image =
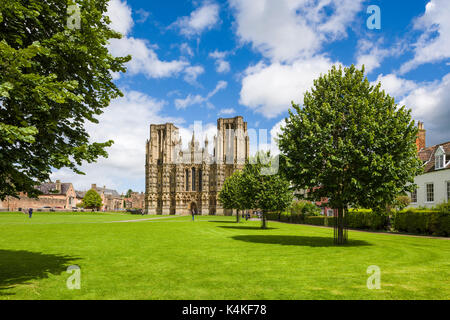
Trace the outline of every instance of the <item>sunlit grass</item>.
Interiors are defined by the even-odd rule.
[[[325,228],[269,222],[269,230],[260,230],[260,221],[247,221],[237,224],[234,217],[202,216],[192,221],[191,217],[159,216],[146,216],[111,213],[70,214],[66,213],[35,213],[30,220],[26,214],[0,213],[0,299],[450,299],[450,241],[445,240],[349,231],[350,244],[338,248],[332,244],[332,230]],[[69,265],[78,265],[81,269],[81,290],[68,290],[65,284],[69,274],[65,272]],[[381,268],[381,290],[369,290],[366,285],[368,275],[366,271],[371,264]],[[122,221],[141,220],[135,222]]]

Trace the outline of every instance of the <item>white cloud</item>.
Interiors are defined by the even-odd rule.
[[[362,8],[363,0],[263,0],[259,1],[245,0],[228,0],[235,14],[237,34],[243,43],[250,43],[254,49],[262,53],[264,57],[269,59],[270,63],[263,61],[246,69],[242,82],[242,88],[240,94],[240,103],[267,117],[272,118],[288,110],[291,105],[291,101],[302,104],[304,92],[311,88],[314,79],[322,73],[326,73],[334,63],[327,57],[318,53],[322,48],[324,43],[345,38],[347,34],[347,29]]]
[[[363,64],[365,67],[365,73],[369,74],[376,69],[381,66],[382,61],[386,58],[390,56],[397,56],[404,52],[403,48],[399,45],[388,48],[382,48],[383,38],[380,38],[376,41],[364,39],[358,41],[358,49],[356,55],[357,63],[356,61],[356,65],[359,70]]]
[[[235,114],[236,112],[234,108],[223,108],[225,109],[221,109],[218,113],[219,116],[224,115],[228,115]]]
[[[128,6],[126,1],[115,0],[111,0],[108,4],[107,14],[106,15],[110,17],[111,23],[110,27],[114,30],[121,33],[125,36],[130,32],[134,24],[132,17],[132,9]]]
[[[194,57],[194,53],[190,46],[186,43],[182,43],[180,46],[180,50],[182,54],[185,54],[192,57],[193,55]]]
[[[120,193],[129,189],[144,191],[145,142],[149,137],[149,124],[154,123],[162,123],[169,122],[180,123],[184,120],[159,115],[165,105],[165,101],[155,99],[140,92],[132,91],[124,91],[124,97],[113,100],[110,106],[106,108],[104,113],[98,117],[99,124],[88,123],[86,127],[92,141],[99,142],[114,140],[114,144],[108,150],[109,158],[101,158],[95,163],[83,165],[81,169],[86,175],[77,175],[66,169],[59,170],[53,173],[51,178],[74,183],[76,190],[87,190],[92,183],[113,188],[117,188]]]
[[[204,73],[204,68],[201,66],[191,66],[189,67],[188,67],[184,70],[185,74],[184,80],[189,83],[195,85],[197,85],[197,77],[202,74]]]
[[[418,85],[415,81],[409,80],[404,79],[399,77],[394,74],[390,74],[386,75],[380,74],[374,84],[381,82],[382,86],[386,93],[393,97],[401,98],[410,93],[418,87]]]
[[[150,15],[151,14],[143,9],[140,9],[135,12],[139,15],[139,19],[135,22],[139,23],[143,23],[147,20]]]
[[[133,27],[132,12],[126,1],[112,0],[108,8],[108,13],[112,22],[112,28],[124,34],[123,39],[111,39],[108,46],[110,53],[114,56],[122,56],[131,55],[133,59],[126,64],[127,70],[127,74],[134,75],[142,73],[149,78],[163,78],[175,76],[182,72],[186,73],[184,78],[188,83],[195,84],[197,76],[204,72],[203,67],[199,66],[190,66],[190,63],[183,58],[177,60],[165,61],[159,58],[156,52],[158,46],[151,43],[145,39],[135,38],[129,35]],[[193,52],[186,44],[182,44],[180,49],[189,53]],[[120,79],[120,74],[114,72],[113,79]],[[139,14],[146,16],[146,12],[141,9]]]
[[[229,62],[225,60],[225,57],[230,53],[226,51],[222,52],[216,50],[215,51],[210,53],[209,56],[210,57],[216,60],[215,63],[216,67],[216,71],[219,73],[225,73],[230,71],[230,66]]]
[[[450,139],[450,127],[449,123],[450,115],[450,72],[440,80],[431,82],[417,82],[405,79],[392,74],[384,76],[380,75],[375,83],[381,82],[383,89],[390,95],[395,97],[397,102],[400,106],[404,105],[412,110],[412,117],[417,121],[423,121],[427,132],[427,145],[431,145],[449,141]]]
[[[242,81],[242,88],[240,94],[240,103],[263,115],[268,118],[272,118],[288,110],[291,106],[291,101],[302,104],[304,93],[311,88],[313,84],[313,80],[330,69],[333,64],[328,58],[321,56],[317,56],[309,59],[298,60],[290,64],[275,63],[268,65],[261,62],[254,66],[247,68],[245,75]]]
[[[212,28],[218,23],[219,19],[219,7],[217,4],[209,2],[205,2],[202,6],[191,12],[190,16],[186,16],[178,18],[169,28],[178,28],[181,34],[189,37],[199,35],[203,32]]]
[[[420,64],[438,62],[450,57],[450,21],[449,17],[450,11],[450,1],[446,0],[432,0],[427,3],[425,13],[415,21],[414,28],[423,31],[417,42],[412,46],[415,47],[414,58],[401,66],[400,71],[403,74],[418,67]]]
[[[175,105],[177,109],[184,109],[190,106],[195,104],[200,105],[204,103],[208,104],[208,100],[218,92],[226,88],[227,86],[227,82],[225,81],[219,81],[216,86],[215,89],[210,92],[204,97],[200,95],[195,95],[189,94],[186,98],[182,99],[175,99]]]
[[[126,64],[128,74],[135,75],[141,73],[150,78],[160,78],[173,76],[183,71],[189,64],[187,61],[183,60],[161,61],[154,50],[156,47],[151,45],[147,40],[130,37],[125,37],[121,39],[111,39],[109,47],[110,51],[113,56],[125,56],[131,53],[132,57],[132,60]]]
[[[249,0],[229,0],[231,6],[234,10],[237,27],[237,33],[242,41],[251,43],[254,49],[258,50],[265,56],[275,61],[291,61],[300,57],[309,57],[319,50],[324,42],[346,37],[346,29],[361,9],[363,0],[319,0],[315,1],[305,0],[263,0],[259,1]]]

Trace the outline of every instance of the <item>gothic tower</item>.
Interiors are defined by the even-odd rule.
[[[218,119],[217,124],[217,134],[214,139],[214,155],[209,155],[208,150],[209,138],[205,138],[204,147],[200,149],[199,142],[195,140],[195,132],[193,134],[187,150],[182,150],[181,138],[177,127],[170,123],[155,125],[150,125],[150,138],[146,144],[146,160],[145,171],[146,183],[145,210],[147,214],[189,214],[193,212],[204,215],[213,214],[221,215],[232,213],[223,209],[218,199],[218,194],[223,186],[224,180],[236,170],[242,169],[249,156],[249,139],[247,135],[247,123],[239,116],[234,118]]]

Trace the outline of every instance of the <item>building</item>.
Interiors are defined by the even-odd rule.
[[[235,170],[242,169],[249,156],[249,138],[247,134],[247,122],[244,122],[243,117],[239,116],[234,118],[218,118],[217,123],[217,134],[214,138],[213,155],[209,154],[208,149],[209,140],[205,138],[204,147],[200,148],[194,134],[187,150],[182,151],[182,143],[177,127],[170,123],[155,125],[150,125],[150,138],[146,144],[146,155],[145,176],[146,180],[145,203],[145,213],[150,214],[175,214],[186,215],[192,212],[203,215],[214,214],[218,215],[231,214],[230,210],[224,210],[217,198],[226,178],[232,174]]]
[[[54,182],[43,183],[35,188],[43,193],[36,199],[27,197],[26,194],[21,193],[18,198],[9,197],[4,201],[0,203],[0,207],[9,211],[18,211],[26,208],[41,209],[47,210],[51,208],[56,209],[72,209],[78,202],[76,193],[72,183],[61,183],[59,179]]]
[[[97,187],[96,184],[92,184],[91,189],[95,190],[100,196],[102,200],[103,205],[100,210],[103,211],[116,211],[123,210],[124,208],[124,198],[115,190],[111,189],[107,189],[106,186],[101,187]]]
[[[423,123],[419,122],[419,133],[417,142],[418,148],[418,157],[422,160],[424,168],[424,174],[415,177],[414,183],[418,186],[416,190],[410,194],[411,200],[410,207],[432,207],[436,205],[450,200],[450,141],[429,147],[426,147],[425,135],[426,131],[423,127]]]
[[[125,204],[125,208],[128,209],[144,209],[145,207],[145,194],[141,192],[142,193],[136,192],[132,192],[130,197],[128,198],[124,198]]]

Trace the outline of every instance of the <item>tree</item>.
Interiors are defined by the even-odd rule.
[[[242,174],[241,183],[245,187],[241,189],[242,196],[246,201],[244,205],[248,208],[258,209],[262,209],[262,223],[261,228],[267,228],[267,224],[266,213],[270,211],[281,211],[286,209],[292,203],[293,197],[293,193],[290,186],[290,182],[279,172],[268,174],[271,170],[262,170],[272,168],[272,163],[277,160],[270,156],[270,152],[265,155],[257,154],[253,161],[246,163]]]
[[[109,28],[110,20],[104,14],[107,9],[108,0],[77,0],[80,11],[80,27],[71,28],[69,17],[73,18],[73,12],[68,12],[68,6],[75,4],[70,0],[1,0],[0,5],[0,192],[0,200],[10,195],[17,197],[19,192],[25,192],[31,197],[36,197],[40,192],[33,187],[43,181],[47,181],[53,169],[68,168],[79,174],[83,174],[78,168],[84,162],[94,162],[100,156],[107,157],[106,147],[112,146],[113,141],[101,142],[91,142],[85,128],[86,122],[98,123],[96,116],[101,114],[109,104],[110,100],[123,95],[112,81],[112,72],[125,72],[124,63],[130,60],[130,57],[112,57],[107,50],[108,39],[121,38],[120,34]]]
[[[222,204],[225,209],[237,209],[236,216],[236,222],[239,223],[239,211],[246,209],[244,206],[245,202],[242,196],[242,171],[235,171],[232,175],[225,179],[224,184],[219,194],[219,200]]]
[[[315,80],[313,88],[305,94],[303,108],[292,102],[293,110],[289,110],[289,115],[279,137],[279,147],[284,158],[282,169],[296,189],[308,190],[307,198],[315,202],[326,196],[330,206],[338,209],[337,232],[336,242],[340,244],[346,241],[343,230],[344,211],[350,206],[368,208],[380,211],[395,200],[398,195],[415,188],[414,177],[421,172],[421,163],[417,156],[416,145],[417,128],[411,118],[411,111],[404,106],[398,106],[393,98],[380,89],[381,84],[371,85],[364,75],[364,66],[360,71],[353,66],[344,69],[333,66],[328,73]]]
[[[130,198],[133,191],[130,189],[129,189],[126,194],[125,196],[126,198]]]
[[[101,197],[95,190],[91,189],[86,192],[86,193],[82,201],[82,206],[85,208],[90,209],[94,209],[98,210],[103,206]]]

